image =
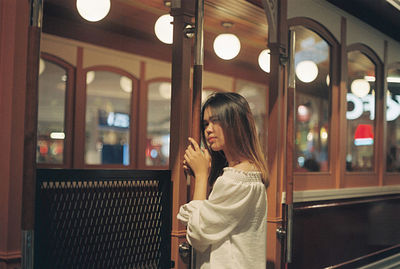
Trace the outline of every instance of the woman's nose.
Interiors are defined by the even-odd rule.
[[[205,130],[207,133],[211,133],[212,131],[212,126],[211,125],[213,124],[209,123],[206,128]]]

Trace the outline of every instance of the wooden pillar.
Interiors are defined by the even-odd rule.
[[[194,1],[181,0],[172,1],[171,14],[174,18],[173,42],[172,47],[172,85],[171,108],[171,124],[170,128],[171,132],[170,145],[170,168],[172,172],[173,190],[171,246],[171,259],[175,261],[175,268],[185,268],[187,267],[179,257],[178,248],[179,244],[185,241],[186,227],[179,223],[176,217],[180,206],[187,202],[187,180],[182,167],[184,152],[188,144],[187,139],[190,136],[192,99],[190,83],[191,54],[192,40],[185,37],[184,32],[185,26],[190,23],[194,13]]]
[[[271,61],[268,103],[268,126],[274,126],[274,128],[268,128],[267,141],[267,153],[270,181],[270,185],[268,189],[267,250],[267,268],[282,268],[284,253],[282,241],[277,235],[277,229],[285,225],[283,217],[282,202],[282,195],[284,191],[286,170],[286,148],[287,96],[287,72],[285,65],[287,58],[287,47],[288,31],[286,22],[287,20],[287,0],[278,1],[262,0],[269,26],[268,47],[270,49]]]
[[[40,48],[40,43],[42,24],[42,0],[30,0],[30,21],[28,29],[27,65],[26,78],[25,112],[24,145],[23,171],[22,208],[22,218],[21,222],[22,230],[22,269],[33,268],[34,238],[35,191],[36,179],[36,157],[37,135],[38,107],[38,87]]]
[[[21,257],[21,208],[23,167],[24,123],[27,59],[29,15],[29,1],[1,0],[0,3],[0,120],[1,124],[0,139],[0,239],[0,269],[19,268]]]

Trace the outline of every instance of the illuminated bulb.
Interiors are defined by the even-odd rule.
[[[44,72],[46,65],[45,66],[45,61],[41,58],[40,57],[39,68],[39,75],[40,75]]]
[[[168,14],[167,14],[160,16],[157,20],[154,27],[155,33],[158,39],[162,42],[168,44],[172,44],[173,42],[173,26],[172,21],[173,23],[173,17]]]
[[[355,79],[351,84],[351,92],[356,96],[361,98],[366,96],[369,93],[370,89],[370,85],[367,80],[363,79]]]
[[[125,76],[121,76],[120,81],[120,86],[123,91],[127,93],[131,93],[132,91],[132,80],[129,78]]]
[[[86,84],[88,85],[92,83],[94,81],[95,77],[95,71],[89,71],[88,73],[87,71],[86,78]]]
[[[99,21],[106,17],[110,10],[111,4],[110,0],[77,0],[76,5],[78,12],[85,20],[93,22]]]
[[[169,83],[163,82],[165,83],[161,83],[159,87],[159,92],[161,96],[165,99],[171,99],[171,83]]]
[[[218,57],[222,58],[220,59],[228,60],[232,59],[236,57],[240,51],[241,45],[240,46],[240,41],[236,35],[232,34],[219,34],[215,39],[213,45],[214,50]]]
[[[267,72],[268,74],[270,71],[270,51],[269,49],[265,49],[259,54],[258,61],[259,65],[263,71]]]
[[[314,81],[318,74],[318,68],[316,64],[312,61],[306,60],[307,61],[303,61],[297,64],[296,69],[296,74],[299,79],[303,82],[308,83]]]

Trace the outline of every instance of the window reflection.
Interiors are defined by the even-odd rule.
[[[372,171],[373,167],[375,126],[374,122],[375,116],[375,65],[367,56],[359,51],[349,51],[348,56],[347,107],[346,117],[347,119],[347,143],[346,166],[346,171]]]
[[[241,80],[237,80],[237,92],[243,96],[248,102],[253,115],[255,120],[258,136],[259,134],[260,141],[262,145],[266,145],[266,97],[267,91],[265,85],[253,83],[248,81]]]
[[[296,34],[295,55],[296,89],[296,94],[295,107],[296,111],[295,124],[295,172],[315,172],[329,170],[329,124],[331,100],[330,89],[330,45],[314,32],[298,25],[294,30]]]
[[[400,172],[400,67],[396,68],[389,69],[387,77],[387,81],[388,89],[386,93],[387,108],[386,112],[387,130],[387,172]]]
[[[50,164],[63,164],[64,160],[63,156],[65,145],[64,121],[65,115],[65,107],[67,78],[67,71],[63,68],[49,61],[40,58],[39,76],[38,121],[36,158],[37,163]]]
[[[132,85],[132,80],[119,74],[107,71],[96,71],[87,72],[86,79],[87,85],[86,89],[87,93],[86,108],[86,125],[85,164],[118,164],[126,166],[130,164],[129,155],[130,112]]]
[[[155,82],[149,83],[148,90],[147,127],[146,154],[146,166],[167,166],[169,162],[170,125],[171,97],[171,83],[165,81],[163,82]]]

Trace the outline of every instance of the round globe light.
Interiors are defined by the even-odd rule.
[[[228,60],[232,59],[236,57],[240,51],[241,46],[239,38],[236,35],[232,34],[219,34],[215,39],[213,44],[214,50],[218,57],[222,58],[220,59]]]
[[[45,66],[45,61],[41,58],[40,57],[39,66],[39,76],[44,72],[46,65]]]
[[[363,79],[355,79],[351,84],[351,92],[356,96],[361,98],[366,96],[369,93],[370,89],[370,85],[367,80]]]
[[[296,69],[296,74],[300,81],[307,83],[314,81],[318,74],[318,68],[316,64],[312,61],[308,60],[304,61],[303,61],[297,64]]]
[[[132,80],[129,78],[125,76],[121,76],[120,81],[120,86],[123,91],[127,93],[131,93],[132,91]]]
[[[88,21],[95,22],[99,21],[106,17],[110,10],[111,4],[110,0],[77,0],[76,5],[78,12],[84,19]]]
[[[95,77],[95,71],[89,71],[88,73],[87,71],[86,78],[86,84],[88,85],[92,83],[94,81]]]
[[[164,82],[159,85],[159,92],[161,96],[165,99],[171,99],[171,83]]]
[[[155,33],[158,39],[162,42],[168,44],[172,44],[173,40],[173,17],[168,14],[166,14],[159,17],[156,22],[154,28]]]
[[[259,65],[261,69],[265,72],[269,73],[270,71],[270,51],[269,49],[265,49],[259,54],[258,61]]]

